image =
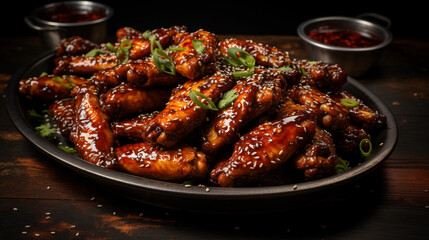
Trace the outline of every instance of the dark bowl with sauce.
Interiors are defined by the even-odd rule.
[[[348,75],[355,77],[360,77],[366,74],[370,70],[375,67],[384,48],[388,46],[392,40],[392,36],[389,30],[385,27],[377,23],[358,18],[338,16],[332,16],[313,19],[304,22],[299,25],[297,31],[299,37],[304,41],[307,54],[309,59],[339,64],[346,71]]]
[[[54,49],[61,39],[77,35],[97,43],[102,43],[106,41],[107,33],[107,20],[111,18],[113,14],[113,9],[105,4],[89,1],[64,1],[51,3],[41,6],[34,10],[31,15],[26,17],[25,20],[28,26],[39,32],[46,47],[50,49]]]

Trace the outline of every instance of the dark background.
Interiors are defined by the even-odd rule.
[[[304,0],[284,1],[275,1],[257,0],[253,3],[244,1],[168,1],[136,1],[118,0],[116,1],[99,1],[110,5],[114,10],[114,15],[109,22],[109,34],[114,35],[116,30],[121,27],[128,26],[141,30],[153,29],[159,27],[168,27],[174,25],[187,25],[189,32],[201,28],[219,34],[285,35],[296,35],[296,29],[300,22],[313,18],[333,15],[354,17],[361,13],[374,12],[388,17],[392,22],[390,29],[394,38],[412,38],[427,39],[427,7],[417,1],[387,1],[383,2],[375,1],[308,1]],[[29,15],[37,7],[54,1],[16,1],[10,0],[6,3],[2,3],[0,18],[2,26],[2,35],[33,35],[38,34],[26,25],[22,18]]]

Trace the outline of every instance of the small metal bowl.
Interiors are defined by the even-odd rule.
[[[360,77],[366,73],[377,64],[380,55],[384,48],[389,45],[392,40],[392,36],[388,29],[379,24],[362,19],[349,17],[337,16],[331,16],[312,19],[304,22],[299,25],[297,29],[298,36],[304,41],[307,54],[309,59],[323,61],[329,63],[334,63],[339,64],[351,77]],[[348,47],[341,47],[325,44],[317,41],[309,37],[308,34],[320,28],[328,28],[338,30],[346,30],[378,36],[382,41],[379,44],[368,47],[360,47],[356,48]]]
[[[54,49],[60,41],[61,39],[77,35],[97,43],[101,43],[105,41],[107,37],[107,20],[113,16],[113,9],[106,5],[99,3],[88,1],[65,1],[63,2],[57,2],[44,5],[35,9],[31,15],[24,18],[25,21],[29,27],[40,32],[43,42],[48,49]],[[58,22],[44,19],[43,16],[55,13],[56,10],[62,8],[66,8],[77,12],[96,13],[100,15],[101,17],[94,20],[78,22]]]

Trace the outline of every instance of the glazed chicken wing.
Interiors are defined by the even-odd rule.
[[[339,90],[347,81],[347,75],[345,71],[337,64],[324,63],[320,61],[294,60],[292,63],[300,68],[302,72],[302,76],[299,82],[304,85],[309,85],[317,87],[320,90],[324,92],[330,92]]]
[[[99,71],[115,67],[117,64],[117,57],[113,52],[108,54],[104,54],[92,57],[80,56],[67,56],[59,57],[55,59],[55,67],[53,71],[54,75],[72,74],[76,75],[89,76]]]
[[[367,139],[371,141],[371,137],[369,133],[364,129],[360,127],[354,125],[350,125],[343,129],[338,132],[334,133],[334,137],[336,146],[339,152],[343,154],[358,156],[360,155],[360,151],[359,146],[360,142],[364,139]],[[362,149],[367,152],[369,149],[369,145],[366,143],[362,145]]]
[[[305,180],[309,180],[316,179],[331,175],[335,173],[335,167],[338,161],[337,153],[333,139],[330,133],[316,125],[315,134],[310,143],[306,146],[293,157],[291,166],[294,170],[298,170],[299,178],[303,178]],[[289,99],[287,99],[281,106],[277,112],[277,119],[298,115],[302,115],[311,120],[317,123],[317,116],[311,108],[304,105],[298,104]]]
[[[233,38],[229,38],[231,39],[222,40],[219,45],[220,50],[221,54],[225,57],[229,57],[228,50],[233,47],[238,48],[247,52],[255,58],[257,64],[268,67],[276,67],[289,66],[291,62],[288,52],[283,51],[276,47],[254,42],[250,40],[241,40]]]
[[[350,93],[344,90],[340,90],[330,95],[330,96],[337,104],[341,104],[344,108],[348,110],[350,118],[352,123],[363,128],[368,131],[374,131],[382,128],[386,126],[386,117],[378,112],[372,109],[366,105],[359,99]],[[357,105],[348,107],[341,103],[341,99],[356,101]]]
[[[175,40],[178,49],[184,49],[172,52],[171,57],[175,65],[175,68],[178,73],[183,76],[190,79],[197,79],[212,73],[215,69],[215,64],[217,55],[218,39],[215,35],[207,31],[201,29],[190,34],[180,34],[176,35]],[[196,50],[196,46],[200,46]]]
[[[194,148],[184,144],[174,148],[164,148],[145,142],[141,142],[141,143],[129,144],[118,147],[115,150],[118,160],[119,169],[140,176],[169,181],[183,181],[185,180],[200,181],[205,178],[208,173],[208,167],[205,155]]]
[[[338,162],[338,158],[334,142],[330,133],[327,131],[319,127],[316,127],[316,131],[314,137],[309,145],[305,147],[303,153],[297,154],[292,161],[293,161],[293,165],[303,176],[306,181],[311,180],[318,179],[335,174],[336,172],[336,166]]]
[[[65,75],[61,76],[49,75],[45,75],[47,76],[35,77],[20,80],[19,85],[18,91],[29,99],[40,100],[46,102],[51,102],[55,100],[60,99],[69,98],[71,90],[74,86],[81,85],[87,82],[88,80],[84,78],[72,75],[67,76]]]
[[[102,94],[100,97],[103,103],[103,107],[102,110],[113,120],[120,119],[141,113],[162,109],[168,101],[171,93],[171,89],[165,88],[135,88],[126,83],[123,83],[118,86],[111,89],[105,94]]]
[[[303,85],[299,84],[291,87],[288,91],[288,97],[294,101],[298,103],[306,106],[312,109],[315,113],[317,117],[319,125],[329,130],[336,131],[343,129],[349,125],[350,121],[348,114],[348,112],[338,105],[326,94],[322,92],[315,87],[310,85]]]
[[[151,121],[146,130],[147,140],[153,143],[157,143],[166,146],[172,146],[183,139],[197,127],[201,125],[206,118],[207,112],[208,110],[197,105],[192,101],[189,95],[191,90],[195,90],[203,94],[214,102],[216,103],[223,93],[229,90],[233,84],[233,80],[231,75],[220,72],[217,72],[211,76],[197,80],[190,80],[179,86],[174,90],[172,96],[164,109]]]
[[[177,74],[173,75],[162,71],[158,69],[154,62],[153,58],[146,58],[148,59],[134,61],[127,64],[129,68],[126,75],[127,81],[130,85],[138,87],[164,86],[169,87],[177,86],[179,83],[183,83],[186,79],[181,75]]]
[[[64,137],[68,138],[70,134],[71,129],[73,125],[75,116],[75,107],[76,105],[75,100],[71,99],[64,99],[60,100],[57,100],[49,106],[49,111],[52,117],[56,122],[57,123],[61,133]]]
[[[86,86],[76,87],[72,90],[76,100],[76,112],[72,129],[71,128],[70,139],[74,144],[77,151],[83,159],[96,165],[108,168],[115,168],[116,160],[113,150],[115,143],[112,131],[110,128],[108,117],[102,112],[100,102],[95,88],[95,86]]]
[[[227,107],[216,112],[204,128],[203,133],[203,137],[202,150],[207,154],[213,154],[219,151],[224,145],[232,143],[238,139],[240,131],[248,122],[258,117],[262,114],[272,109],[280,102],[284,80],[280,74],[271,72],[267,70],[257,69],[256,73],[243,80],[238,82],[232,89],[236,92],[237,97],[232,104]]]
[[[133,118],[120,121],[116,121],[111,123],[111,128],[116,139],[125,139],[132,140],[137,142],[141,142],[145,140],[144,132],[146,127],[150,122],[159,112],[155,111],[150,113],[141,114]]]
[[[298,115],[264,123],[255,128],[241,137],[239,141],[235,143],[234,150],[230,158],[217,164],[210,174],[210,181],[215,185],[225,187],[244,186],[256,180],[262,175],[282,165],[298,150],[305,146],[312,138],[315,132],[316,124],[312,121],[307,119],[307,117],[302,115]]]
[[[68,38],[62,39],[56,48],[56,56],[76,56],[85,54],[94,49],[99,47],[99,45],[89,40],[83,38],[79,36],[73,36]]]
[[[142,59],[150,55],[151,51],[151,40],[143,38],[142,33],[138,34],[137,35],[135,31],[132,35],[131,42],[132,46],[130,50],[130,59],[133,60]],[[151,34],[155,36],[155,38],[160,44],[164,48],[166,48],[172,44],[174,36],[177,34],[185,31],[187,27],[179,26],[173,26],[169,28],[159,28],[152,31],[151,30]],[[158,46],[152,46],[155,48]]]

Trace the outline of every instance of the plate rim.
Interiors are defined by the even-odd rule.
[[[21,107],[18,103],[19,94],[17,90],[20,79],[33,67],[42,62],[55,56],[54,51],[50,51],[36,57],[18,70],[9,81],[6,91],[6,103],[9,116],[18,131],[40,151],[54,160],[80,173],[91,177],[95,177],[103,182],[125,186],[131,189],[169,195],[173,194],[186,198],[193,198],[215,200],[227,200],[280,198],[297,196],[316,191],[322,191],[336,186],[343,185],[367,174],[378,167],[384,160],[388,158],[393,151],[397,143],[398,133],[396,120],[391,112],[381,99],[370,90],[353,78],[348,77],[347,83],[369,97],[376,105],[379,111],[385,115],[387,120],[386,136],[383,146],[378,149],[377,153],[368,160],[346,172],[316,180],[306,182],[276,186],[258,187],[240,187],[230,188],[207,186],[211,190],[206,192],[206,187],[197,186],[185,187],[183,184],[151,179],[100,167],[90,163],[78,157],[63,151],[55,145],[37,134],[35,130],[31,125],[29,120],[22,117]]]

